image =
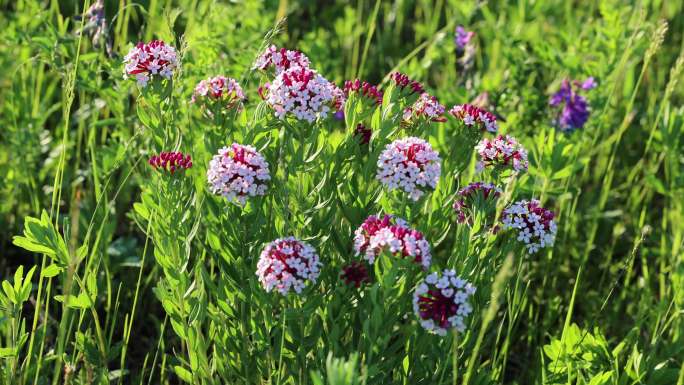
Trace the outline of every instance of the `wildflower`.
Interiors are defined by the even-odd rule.
[[[224,147],[218,151],[218,154],[213,156],[207,171],[207,179],[212,193],[221,195],[230,201],[235,201],[242,206],[246,205],[247,198],[259,195],[264,196],[267,189],[266,183],[271,179],[269,173],[268,164],[264,157],[253,147],[233,143],[230,148]]]
[[[83,32],[87,33],[91,38],[92,43],[94,48],[99,48],[104,40],[105,46],[108,55],[111,55],[111,43],[109,38],[107,22],[105,13],[104,0],[95,0],[82,17],[78,15],[77,19],[87,19],[83,26]]]
[[[474,65],[475,51],[476,51],[473,39],[475,33],[471,31],[467,31],[461,26],[457,26],[455,32],[454,43],[456,48],[457,68],[459,71],[464,73],[470,71]]]
[[[326,118],[334,101],[333,88],[330,82],[313,70],[302,67],[293,67],[278,74],[274,81],[267,85],[265,100],[274,110],[277,117],[283,119],[287,113],[293,114],[299,120],[305,120],[311,123],[318,118]]]
[[[253,66],[253,69],[265,70],[272,66],[274,67],[276,75],[293,67],[307,68],[310,66],[310,62],[307,56],[300,52],[295,50],[288,50],[284,48],[278,48],[274,45],[271,45],[259,56]]]
[[[341,274],[341,278],[345,281],[346,284],[356,286],[354,287],[359,288],[362,284],[369,283],[370,279],[366,265],[361,262],[355,261],[343,267],[343,270]]]
[[[469,43],[470,44],[472,38],[474,37],[475,33],[471,31],[466,31],[463,26],[460,25],[456,27],[455,32],[454,43],[456,46],[457,50],[464,51]]]
[[[415,201],[421,198],[425,192],[436,188],[441,172],[440,158],[437,152],[433,150],[430,144],[425,140],[413,137],[396,140],[385,147],[377,162],[378,170],[376,178],[391,191],[398,188],[409,194],[410,198]]]
[[[421,94],[425,91],[421,83],[410,79],[407,75],[397,72],[391,73],[391,78],[395,84],[400,90],[402,92],[409,95],[417,94]]]
[[[494,133],[497,132],[498,126],[496,116],[489,112],[483,109],[470,104],[464,104],[460,105],[455,105],[448,113],[458,119],[468,126],[475,126],[482,131],[486,131]]]
[[[154,40],[147,44],[139,43],[133,47],[124,58],[125,70],[124,78],[134,77],[140,87],[145,87],[149,81],[154,79],[155,75],[166,79],[170,79],[178,65],[178,61],[175,48],[167,44],[160,40]]]
[[[399,218],[390,215],[386,215],[381,219],[375,216],[369,216],[359,228],[355,231],[354,242],[354,246],[355,256],[363,255],[366,260],[373,264],[375,260],[383,251],[387,251],[396,256],[400,256],[404,258],[409,257],[413,258],[416,263],[421,264],[425,269],[429,268],[431,261],[431,255],[430,246],[422,233],[409,227],[405,221]]]
[[[425,92],[420,95],[420,97],[412,106],[405,108],[403,118],[405,123],[410,123],[419,119],[424,119],[437,122],[444,122],[445,120],[442,115],[445,113],[445,107],[438,102],[437,98]]]
[[[440,274],[435,272],[430,274],[415,288],[413,296],[413,304],[414,312],[419,319],[422,327],[441,336],[445,336],[449,329],[453,328],[460,332],[464,332],[466,328],[465,319],[473,309],[468,299],[475,293],[476,289],[471,283],[457,276],[455,270],[446,269]]]
[[[361,96],[369,100],[377,105],[381,105],[383,100],[383,92],[376,87],[376,86],[366,82],[367,81],[361,81],[358,79],[351,81],[349,80],[345,81],[344,88],[343,88],[345,95],[349,96],[352,92],[356,92]]]
[[[533,254],[542,248],[553,246],[557,230],[556,224],[554,220],[555,214],[551,211],[541,207],[539,200],[521,200],[511,205],[502,212],[502,220],[504,229],[516,229],[518,232],[517,240],[523,242],[529,254]]]
[[[481,158],[477,166],[480,171],[486,167],[499,168],[512,168],[515,172],[527,170],[528,166],[527,152],[513,137],[500,135],[491,141],[486,138],[482,139],[475,148]]]
[[[321,262],[314,248],[306,243],[291,237],[281,238],[269,243],[263,250],[258,261],[256,274],[263,288],[269,293],[275,288],[281,295],[287,295],[292,288],[298,295],[304,289],[307,281],[315,283],[320,273]]]
[[[347,98],[347,96],[343,90],[333,83],[329,81],[329,84],[333,98],[333,102],[332,102],[335,111],[334,116],[336,119],[340,120],[344,119],[344,108]],[[339,119],[339,114],[342,113],[341,118],[343,119]]]
[[[242,89],[236,80],[231,78],[220,76],[211,77],[201,81],[196,85],[192,97],[192,103],[201,103],[205,106],[215,102],[219,102],[227,109],[236,108],[240,108],[242,103],[246,99]]]
[[[568,79],[563,80],[560,89],[550,97],[549,104],[559,109],[555,122],[556,126],[562,131],[567,132],[582,128],[588,120],[590,113],[590,108],[586,98],[578,93],[580,89],[585,91],[596,87],[596,83],[592,76],[583,82],[574,81],[571,83]]]
[[[470,223],[469,214],[474,209],[473,205],[475,205],[479,202],[486,203],[493,203],[501,194],[501,190],[496,186],[490,183],[478,182],[471,183],[457,192],[457,196],[454,202],[453,207],[457,215],[457,219],[459,223]]]
[[[363,123],[358,123],[356,128],[354,132],[354,136],[356,136],[361,144],[363,145],[367,145],[370,141],[372,134],[371,129],[367,128]]]
[[[148,164],[154,169],[158,171],[165,171],[173,174],[177,171],[183,171],[192,167],[191,155],[185,155],[180,152],[162,152],[158,155],[154,155],[148,160]]]

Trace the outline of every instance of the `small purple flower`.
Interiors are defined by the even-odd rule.
[[[550,106],[560,108],[558,115],[555,120],[555,123],[561,131],[568,132],[582,128],[588,120],[590,113],[590,107],[585,97],[578,94],[578,90],[589,90],[597,86],[592,76],[582,83],[575,81],[571,82],[567,79],[563,80],[560,89],[550,97],[549,102]]]
[[[471,31],[467,31],[460,25],[456,27],[455,32],[454,42],[458,50],[465,50],[466,46],[470,43],[470,40],[474,37],[475,33]]]
[[[589,90],[595,88],[597,85],[593,77],[589,77],[582,83],[581,88],[584,90]]]

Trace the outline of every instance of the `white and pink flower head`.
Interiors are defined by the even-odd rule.
[[[271,178],[269,172],[268,163],[265,159],[254,147],[233,143],[230,148],[224,147],[211,159],[207,173],[207,179],[212,193],[220,195],[229,200],[245,206],[248,197],[261,196],[265,195],[267,188],[267,183]]]
[[[273,66],[276,75],[293,67],[307,68],[310,66],[310,62],[307,56],[300,52],[295,50],[288,50],[284,48],[278,48],[274,45],[271,45],[259,56],[253,66],[253,69],[266,70]]]
[[[470,184],[458,191],[457,196],[454,202],[453,207],[457,215],[458,223],[467,224],[471,224],[474,210],[480,208],[491,212],[491,208],[495,209],[495,202],[501,194],[501,190],[494,184],[482,182],[475,182]]]
[[[314,248],[308,244],[293,237],[279,238],[265,246],[258,261],[256,274],[263,288],[268,292],[275,290],[286,296],[291,290],[298,294],[306,287],[307,282],[315,283],[320,273],[321,264]]]
[[[470,104],[464,104],[460,105],[455,105],[449,112],[449,114],[460,120],[464,124],[468,126],[476,126],[479,130],[496,133],[498,129],[498,125],[496,116],[486,110]]]
[[[178,66],[178,60],[175,48],[167,44],[160,40],[154,40],[149,43],[139,43],[129,51],[129,52],[124,58],[125,69],[124,70],[124,78],[131,77],[135,79],[140,87],[146,87],[149,81],[159,78],[170,79]]]
[[[480,141],[476,147],[480,159],[477,165],[478,170],[482,170],[486,168],[500,169],[511,169],[516,172],[521,171],[526,171],[529,165],[527,156],[527,152],[522,146],[514,137],[499,135],[493,141],[485,138]]]
[[[423,139],[412,137],[407,137],[388,144],[380,155],[377,163],[378,169],[376,178],[391,191],[399,189],[409,194],[410,198],[415,201],[419,200],[425,193],[434,190],[438,183],[441,172],[441,160],[438,153],[432,149],[431,145]]]
[[[415,288],[413,296],[413,304],[414,312],[419,319],[422,327],[431,332],[445,336],[450,329],[455,329],[460,332],[466,331],[465,319],[473,310],[472,306],[469,301],[470,297],[475,293],[476,289],[471,283],[457,276],[455,270],[445,269],[441,274],[435,272],[430,274]]]
[[[443,115],[445,111],[445,107],[438,102],[437,98],[425,92],[423,92],[418,99],[412,106],[405,108],[403,115],[404,123],[408,124],[420,120],[424,120],[436,122],[442,122],[446,121]]]
[[[314,70],[307,67],[292,67],[279,73],[271,84],[267,83],[262,89],[262,96],[266,102],[275,112],[276,117],[283,119],[288,115],[294,116],[298,120],[304,120],[311,123],[320,118],[326,118],[330,112],[331,108],[335,108],[335,99],[343,95],[339,89]]]
[[[355,231],[354,242],[354,247],[355,255],[361,255],[372,264],[378,256],[385,252],[404,258],[411,258],[425,269],[429,268],[431,261],[431,256],[430,245],[422,233],[409,227],[405,221],[399,218],[389,215],[385,215],[381,218],[373,215],[368,217],[360,227]]]
[[[240,109],[245,98],[244,92],[236,80],[219,75],[202,80],[195,86],[191,101],[205,107],[209,107],[215,103],[219,103],[226,109],[231,109],[233,108]]]
[[[502,220],[504,229],[515,229],[518,233],[517,240],[523,242],[529,254],[536,253],[539,249],[553,246],[557,230],[557,226],[554,220],[555,214],[551,211],[541,207],[539,200],[521,200],[511,205],[502,212]]]

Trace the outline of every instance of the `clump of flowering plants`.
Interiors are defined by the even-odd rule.
[[[472,162],[478,140],[497,131],[497,120],[489,111],[462,103],[449,111],[418,82],[401,73],[389,74],[380,87],[361,80],[346,81],[341,88],[328,80],[340,75],[315,71],[315,63],[301,52],[269,46],[253,64],[259,80],[245,76],[239,85],[226,69],[221,76],[198,73],[190,80],[177,73],[175,81],[151,78],[138,101],[138,116],[144,128],[141,141],[155,156],[149,160],[149,177],[141,178],[142,198],[135,206],[136,221],[149,237],[160,272],[155,293],[181,343],[174,372],[181,378],[211,383],[217,377],[239,383],[303,383],[303,368],[318,364],[317,349],[359,351],[373,368],[370,383],[394,383],[396,379],[384,376],[404,364],[403,357],[376,358],[378,351],[394,351],[399,346],[410,346],[417,358],[435,350],[442,354],[457,348],[451,338],[440,338],[453,328],[468,339],[468,321],[475,303],[473,286],[444,267],[459,266],[458,270],[477,277],[479,290],[488,293],[491,275],[501,264],[500,235],[490,231],[475,234],[475,224],[491,224],[500,190],[488,181],[488,174],[477,174],[461,165]],[[483,143],[481,159],[492,168],[526,165],[525,152],[515,143],[497,147],[499,138],[491,140],[496,152]],[[152,82],[170,85],[172,91],[151,89]],[[185,153],[158,152],[168,148],[183,148]],[[500,219],[516,223],[512,213]],[[412,367],[408,368],[423,377],[423,369]],[[451,364],[438,366],[446,374]],[[481,182],[468,184],[476,175]],[[437,87],[434,94],[446,99]],[[260,94],[251,101],[244,96]]]

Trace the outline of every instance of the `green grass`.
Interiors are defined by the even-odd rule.
[[[0,281],[0,383],[5,384],[464,384],[605,384],[684,385],[684,78],[684,6],[676,1],[407,1],[304,1],[106,0],[110,52],[94,45],[78,17],[92,2],[0,0],[0,227]],[[528,256],[509,234],[499,235],[457,224],[451,206],[457,189],[488,176],[475,173],[473,150],[453,122],[428,124],[415,131],[397,125],[398,99],[386,100],[381,112],[348,108],[345,121],[330,120],[312,125],[276,120],[256,89],[272,77],[249,69],[257,56],[270,43],[304,52],[322,75],[338,84],[356,77],[389,87],[388,73],[398,70],[419,81],[448,108],[487,93],[490,108],[502,118],[499,131],[516,136],[529,151],[530,170],[501,185],[503,202],[535,198],[557,213],[558,233],[554,247]],[[371,272],[375,282],[357,291],[339,280],[340,267],[353,259],[353,232],[368,215],[380,212],[399,214],[424,233],[432,245],[434,271],[451,267],[478,287],[466,332],[440,337],[422,330],[411,308],[411,292],[424,273],[409,264],[383,256]],[[409,134],[428,139],[445,161],[438,189],[416,205],[385,190],[374,179],[376,158],[386,143]],[[210,193],[206,181],[206,166],[218,147],[235,142],[256,146],[269,161],[273,178],[266,195],[241,208]],[[317,284],[298,297],[266,293],[255,278],[256,262],[266,242],[291,234],[313,244],[325,265]],[[133,44],[154,38],[174,44],[182,57],[181,69],[165,92],[140,92],[133,81],[123,79],[122,58]],[[554,129],[548,99],[564,78],[583,79],[593,75],[599,86],[588,94],[592,112],[586,127],[567,135]],[[238,80],[249,98],[244,110],[223,121],[205,119],[189,100],[196,82],[219,73]],[[175,149],[192,154],[194,165],[182,178],[166,179],[152,172],[146,161],[155,152]],[[453,39],[457,24],[476,32],[473,69],[465,74],[457,62]],[[369,151],[361,149],[351,133],[361,119],[375,131]]]

